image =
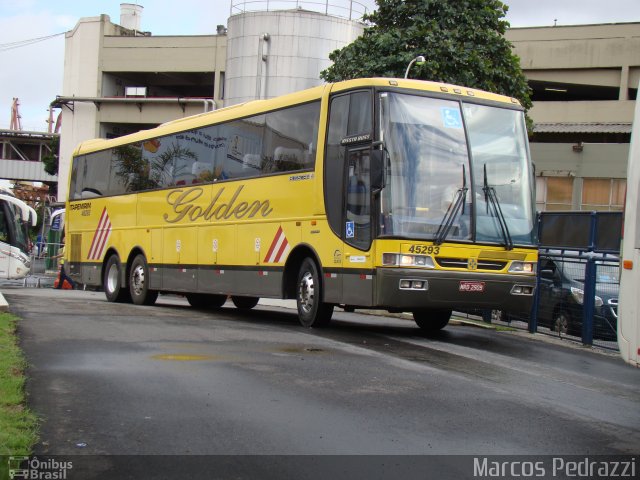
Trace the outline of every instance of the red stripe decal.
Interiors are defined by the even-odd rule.
[[[88,258],[93,260],[94,256],[94,251],[97,239],[106,215],[107,215],[107,212],[106,207],[104,207],[97,227],[93,237],[91,246],[88,253]]]
[[[279,236],[283,233],[282,228],[281,226],[280,226],[265,257],[265,258],[264,262],[268,262],[268,260],[271,256],[277,244]]]

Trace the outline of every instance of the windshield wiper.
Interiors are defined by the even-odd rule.
[[[466,196],[468,189],[466,185],[465,165],[462,166],[463,180],[463,186],[456,191],[454,201],[450,204],[436,233],[434,241],[435,246],[443,243],[452,227],[460,211],[464,216],[464,206],[466,202]]]
[[[483,190],[485,197],[485,201],[487,204],[487,213],[489,213],[490,205],[492,208],[492,212],[497,220],[504,240],[504,244],[507,250],[513,249],[514,245],[503,213],[494,187],[488,185],[486,163],[484,165],[484,181]]]

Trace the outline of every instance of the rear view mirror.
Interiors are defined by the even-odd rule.
[[[540,276],[541,278],[550,280],[554,279],[554,271],[551,269],[544,269],[540,271]]]

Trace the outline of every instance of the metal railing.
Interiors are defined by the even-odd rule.
[[[327,0],[323,1],[293,0],[232,0],[230,10],[230,16],[251,12],[278,11],[292,10],[309,11],[335,16],[352,20],[360,20],[365,14],[369,13],[367,6],[355,0]]]
[[[58,254],[62,244],[58,243],[48,243],[42,242],[34,245],[30,255],[31,266],[29,274],[24,280],[24,286],[39,286],[41,276],[55,276],[58,269],[59,259],[54,257]]]

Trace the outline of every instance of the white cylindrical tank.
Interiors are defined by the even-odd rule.
[[[136,4],[126,3],[120,3],[120,25],[125,28],[137,31],[141,31],[141,22],[142,12],[144,7],[140,5]]]
[[[232,1],[232,14],[228,20],[225,101],[226,106],[256,99],[265,99],[323,84],[319,76],[320,72],[330,66],[329,53],[350,43],[363,33],[364,25],[361,21],[353,20],[336,15],[302,9],[267,11],[243,11],[234,14]],[[292,2],[301,4],[305,2]]]

